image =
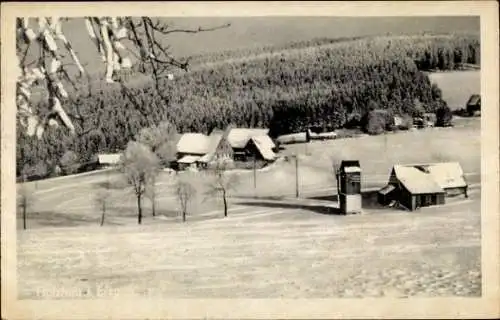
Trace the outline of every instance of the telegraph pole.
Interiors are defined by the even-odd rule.
[[[256,197],[257,188],[256,179],[256,156],[254,153],[253,158],[253,174],[254,190],[254,196]]]
[[[24,167],[23,170],[22,176],[23,176],[22,180],[23,180],[22,184],[22,188],[24,188],[25,189],[21,191],[23,192],[21,202],[22,200],[22,207],[23,213],[22,211],[23,219],[23,229],[26,230],[26,208],[28,200],[26,198],[28,195],[26,189],[26,180],[27,182],[26,174],[24,171]]]
[[[299,190],[298,173],[298,156],[296,153],[295,158],[295,169],[296,191],[296,198],[300,197],[299,196]]]

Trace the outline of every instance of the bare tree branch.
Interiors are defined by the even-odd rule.
[[[85,116],[77,109],[75,114],[68,115],[63,103],[72,102],[64,88],[64,84],[69,82],[76,93],[82,91],[81,78],[85,73],[87,78],[88,96],[93,95],[92,80],[61,30],[61,22],[70,18],[54,19],[43,17],[36,17],[38,24],[38,30],[31,29],[27,19],[19,18],[17,22],[18,41],[16,45],[19,68],[19,74],[24,77],[17,82],[23,84],[25,91],[31,91],[33,85],[40,81],[52,102],[51,110],[44,116],[37,117],[40,112],[32,112],[29,92],[19,99],[18,107],[22,112],[18,115],[25,120],[20,122],[26,124],[27,119],[35,123],[37,135],[40,128],[42,133],[48,119],[52,119],[57,115],[71,132],[75,132],[71,119],[77,119],[83,129]],[[170,47],[166,44],[162,44],[164,36],[175,33],[193,33],[208,32],[229,27],[230,23],[212,27],[192,29],[173,28],[159,20],[154,21],[149,17],[134,18],[130,17],[85,17],[85,24],[89,34],[106,64],[106,82],[111,83],[115,82],[113,78],[119,73],[125,75],[126,70],[131,68],[133,63],[127,56],[129,52],[137,58],[141,73],[151,72],[155,84],[155,88],[164,102],[168,104],[168,98],[161,88],[162,75],[172,67],[187,71],[190,59],[176,60],[169,51]],[[26,61],[30,48],[31,42],[38,42],[39,50],[37,57],[31,63]],[[66,50],[71,56],[74,63],[62,63],[64,56],[55,40],[62,41]],[[26,78],[26,71],[34,65],[43,75],[34,80]],[[74,79],[68,69],[76,66],[80,70],[79,77]],[[133,43],[132,48],[121,43],[121,39],[128,39]],[[130,99],[137,109],[143,112],[135,99]],[[123,84],[123,76],[118,76],[119,82]],[[33,135],[33,130],[27,129],[28,134]],[[146,70],[145,63],[149,65]],[[47,68],[48,60],[50,68]]]
[[[159,32],[164,35],[166,35],[174,33],[189,33],[193,34],[197,33],[213,31],[230,27],[232,25],[229,23],[213,27],[207,28],[199,27],[196,29],[172,29],[168,30],[169,26],[167,25],[161,25],[158,23],[154,25],[152,25],[154,29],[154,30]]]

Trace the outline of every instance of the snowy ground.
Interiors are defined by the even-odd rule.
[[[418,296],[479,296],[481,291],[480,244],[480,189],[473,188],[469,199],[460,198],[449,200],[445,206],[427,208],[411,213],[394,210],[366,211],[363,215],[343,216],[325,214],[323,202],[314,200],[264,201],[254,205],[250,201],[232,208],[229,217],[183,223],[148,224],[143,226],[50,228],[18,232],[18,273],[20,298],[44,298],[80,294],[84,297],[94,297],[98,294],[126,294],[132,291],[137,294],[153,294],[173,298],[197,297],[242,298],[311,298],[385,296],[395,297]]]

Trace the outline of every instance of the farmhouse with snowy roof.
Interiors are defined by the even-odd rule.
[[[395,202],[411,211],[413,211],[420,207],[444,204],[446,195],[462,193],[467,197],[467,184],[464,178],[462,169],[459,163],[453,162],[447,163],[426,164],[414,165],[395,165],[392,169],[388,184],[379,191],[378,196],[379,203],[386,205]]]

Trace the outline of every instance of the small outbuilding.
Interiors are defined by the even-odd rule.
[[[280,144],[287,144],[302,143],[306,143],[310,141],[310,135],[306,132],[300,132],[298,133],[286,134],[278,136],[275,140]]]
[[[341,214],[354,214],[362,212],[361,178],[361,167],[358,160],[343,160],[340,165],[340,167],[336,172],[338,196],[339,196],[339,206]]]
[[[101,168],[107,168],[111,167],[116,166],[120,163],[121,155],[123,154],[119,153],[116,153],[112,154],[98,154],[97,157],[98,166]]]
[[[396,128],[400,128],[402,125],[403,127],[404,121],[403,117],[399,116],[400,115],[396,115],[392,118],[394,119],[393,122],[394,120],[394,125]]]
[[[469,115],[471,116],[475,114],[476,112],[480,112],[481,110],[481,96],[478,94],[473,94],[469,99],[466,105],[466,109]]]

